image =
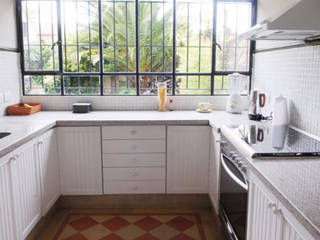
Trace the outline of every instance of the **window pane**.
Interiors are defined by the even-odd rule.
[[[229,94],[229,87],[228,76],[215,76],[214,79],[214,93],[217,94]],[[246,82],[244,91],[241,92],[241,94],[248,94],[249,92],[249,88],[250,78],[248,75],[246,78]]]
[[[176,71],[178,72],[199,73],[197,72],[207,73],[211,73],[212,51],[212,41],[213,19],[213,1],[193,0],[177,0],[177,30],[176,35],[177,39],[176,44],[176,50],[177,54],[176,63]]]
[[[107,75],[109,76],[104,76],[104,95],[136,95],[137,91],[136,90],[136,76],[132,75]]]
[[[102,0],[102,18],[103,30],[104,56],[104,72],[136,72],[136,46],[135,23],[135,4],[134,0],[124,0],[118,1],[114,0]]]
[[[176,79],[176,94],[178,95],[195,94],[210,95],[211,91],[211,76],[194,76],[196,75],[190,76],[177,76]]]
[[[249,29],[251,25],[251,3],[245,3],[219,2],[217,8],[217,41],[222,47],[222,51],[217,48],[216,59],[216,70],[221,71],[249,71],[250,49],[250,41],[246,40],[238,40],[238,34],[245,31]]]
[[[98,76],[65,76],[64,79],[64,89],[65,95],[99,95],[100,93],[100,77]]]
[[[140,87],[139,92],[140,90],[140,95],[157,95],[157,83],[160,82],[166,82],[167,84],[167,93],[168,95],[172,95],[172,76],[167,76],[147,75],[142,75],[144,76],[140,76],[139,83],[140,81]]]
[[[98,72],[100,59],[99,54],[99,35],[98,4],[98,0],[62,0],[62,27],[63,39],[64,67],[65,71],[70,72]]]
[[[164,1],[158,0],[139,0],[139,32],[140,52],[139,50],[140,58],[140,72],[172,72],[172,56],[173,54],[172,49],[173,33],[172,35],[173,19],[173,2],[169,0]]]
[[[34,75],[30,76],[26,75],[25,77],[24,75],[24,80],[25,94],[35,95],[56,94],[60,94],[61,92],[61,80],[60,76],[48,75]]]
[[[57,71],[59,66],[58,59],[58,45],[54,45],[57,41],[57,10],[55,1],[30,1],[22,0],[22,23],[23,31],[24,53],[24,65],[26,71]]]

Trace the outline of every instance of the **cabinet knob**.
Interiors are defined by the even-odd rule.
[[[135,145],[132,145],[132,149],[135,150],[137,149],[137,145],[133,144]]]
[[[268,203],[268,208],[272,209],[270,208],[276,208],[276,204],[271,202]]]
[[[131,176],[136,177],[140,175],[136,172],[135,172],[131,174],[133,175]]]
[[[138,132],[135,130],[133,130],[130,132],[132,136],[133,135],[134,135]]]

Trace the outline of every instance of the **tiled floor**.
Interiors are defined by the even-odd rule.
[[[199,210],[195,211],[177,210],[149,210],[145,209],[120,211],[119,210],[91,209],[84,209],[80,210],[59,210],[54,216],[48,225],[44,227],[37,240],[222,240],[219,229],[210,211]]]

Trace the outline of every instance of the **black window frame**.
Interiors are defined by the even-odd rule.
[[[102,7],[101,0],[97,0],[98,4],[99,37],[100,71],[95,73],[83,72],[65,72],[64,68],[62,36],[61,14],[62,10],[62,0],[56,0],[57,6],[57,20],[58,50],[59,70],[55,71],[26,71],[25,69],[23,36],[22,19],[22,0],[16,0],[16,13],[17,27],[18,49],[20,53],[20,64],[22,76],[22,90],[23,96],[106,96],[139,96],[140,94],[140,76],[147,75],[172,76],[172,96],[226,96],[229,94],[216,94],[214,90],[214,82],[215,76],[226,76],[233,73],[239,73],[249,77],[249,91],[251,90],[252,80],[253,54],[256,46],[255,41],[250,41],[249,58],[249,67],[248,71],[216,71],[216,53],[217,45],[216,41],[217,21],[217,8],[218,2],[227,2],[236,3],[247,2],[252,4],[251,21],[252,26],[256,25],[257,9],[257,0],[213,0],[213,20],[212,43],[212,50],[211,73],[193,73],[189,72],[185,73],[176,71],[176,9],[177,1],[173,0],[173,36],[172,47],[173,51],[172,64],[172,72],[140,72],[139,59],[139,0],[135,0],[135,17],[136,22],[135,26],[136,42],[136,72],[104,72],[103,52],[102,18],[101,13]],[[94,95],[82,94],[80,95],[66,95],[64,89],[64,76],[100,76],[100,95]],[[61,82],[61,89],[60,94],[26,94],[24,78],[26,76],[36,76],[41,75],[60,76]],[[211,89],[210,94],[176,94],[176,80],[177,76],[210,76],[211,80]],[[136,76],[136,94],[104,94],[104,76],[108,75],[119,75]],[[144,94],[140,96],[153,96],[155,95],[146,95]]]

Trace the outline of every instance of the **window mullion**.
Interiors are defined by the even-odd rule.
[[[172,82],[172,95],[175,95],[176,93],[175,88],[176,90],[176,0],[173,0],[173,36],[172,51],[173,55],[172,62],[173,60],[172,75],[173,73]]]
[[[212,40],[212,58],[211,65],[212,63],[211,70],[211,95],[214,95],[214,86],[215,82],[214,77],[215,79],[216,63],[216,44],[217,26],[217,1],[215,0],[213,4],[213,23]]]
[[[57,30],[58,38],[58,42],[59,60],[59,71],[60,79],[61,95],[64,95],[64,86],[63,69],[63,58],[62,39],[62,34],[61,23],[62,19],[61,16],[61,11],[62,7],[61,6],[61,1],[63,0],[57,0],[57,10],[57,24],[58,32]]]
[[[136,24],[135,29],[136,27],[136,91],[137,91],[136,95],[139,96],[139,84],[140,86],[139,77],[139,73],[140,69],[139,62],[139,52],[140,48],[139,43],[139,0],[135,0],[135,2]]]
[[[102,10],[101,1],[103,0],[98,0],[98,18],[99,24],[99,48],[100,66],[100,95],[103,96],[104,94],[104,74],[103,76],[104,68],[104,46],[103,37],[102,20]]]

